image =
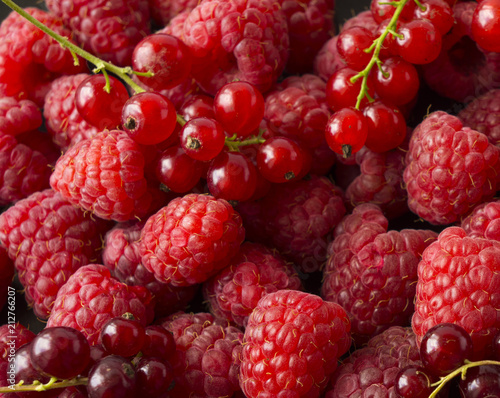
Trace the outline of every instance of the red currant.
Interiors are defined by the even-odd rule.
[[[94,365],[89,373],[88,380],[87,389],[89,397],[96,398],[107,398],[111,397],[132,398],[137,398],[136,387],[137,387],[136,374],[133,365],[126,359],[120,356],[114,355],[110,355],[100,360]]]
[[[342,68],[333,74],[329,79],[326,86],[326,99],[329,106],[334,112],[347,107],[355,107],[359,93],[361,89],[362,78],[358,78],[354,84],[350,79],[359,73],[350,68]],[[373,82],[371,76],[369,76],[367,84],[368,88],[368,93],[373,99],[374,93]],[[366,105],[369,101],[365,98],[361,101],[361,106]]]
[[[215,119],[214,107],[213,106],[214,101],[212,97],[202,94],[195,94],[188,97],[179,110],[179,114],[187,121],[199,117],[205,117]]]
[[[187,155],[197,160],[206,161],[213,159],[221,152],[224,147],[225,141],[225,134],[221,124],[215,120],[203,117],[199,117],[191,120],[185,124],[180,133],[180,137],[181,145]]]
[[[382,44],[381,50],[379,56],[380,59],[385,59],[389,57],[396,56],[398,55],[398,49],[396,41],[396,37],[392,34],[388,33]],[[383,20],[380,24],[375,33],[375,37],[378,37],[386,30],[390,20]],[[398,31],[402,23],[398,20],[396,26],[395,31]]]
[[[368,130],[368,125],[365,117],[361,111],[353,108],[343,108],[332,115],[327,124],[326,129],[326,140],[330,148],[335,152],[342,155],[347,158],[361,149],[364,145],[367,138]]]
[[[384,0],[372,0],[370,7],[373,17],[377,23],[382,23],[384,20],[391,19],[394,14],[396,7],[388,2]],[[405,5],[399,18],[402,21],[410,21],[413,17],[413,13],[416,6],[414,1],[408,1],[406,5]]]
[[[277,183],[283,183],[294,179],[299,176],[304,166],[304,155],[299,145],[294,141],[286,137],[277,136],[269,139],[264,143],[260,145],[257,155],[257,167],[262,176],[272,182]]]
[[[101,343],[105,350],[111,354],[127,357],[136,355],[141,349],[144,343],[145,337],[145,331],[143,326],[137,320],[124,317],[116,317],[107,321],[102,327],[100,337]]]
[[[478,45],[486,51],[496,52],[500,52],[500,0],[483,0],[475,9],[472,20],[472,36]]]
[[[366,51],[372,44],[375,38],[371,31],[361,26],[355,26],[342,31],[339,35],[337,43],[337,49],[339,54],[345,62],[347,66],[355,70],[362,70],[369,62],[372,56],[372,54]]]
[[[435,60],[438,56],[441,50],[442,42],[442,38],[441,34],[432,23],[424,19],[414,20],[402,25],[398,32],[403,38],[398,37],[396,40],[398,47],[399,55],[405,60],[413,64],[426,64]]]
[[[385,60],[380,68],[374,69],[374,73],[373,86],[377,94],[383,99],[398,106],[408,103],[416,97],[420,86],[420,82],[417,70],[412,64],[399,57],[390,57]]]
[[[443,0],[427,0],[423,3],[424,9],[419,8],[421,7],[416,7],[414,13],[416,19],[426,19],[430,21],[437,29],[441,34],[441,35],[445,35],[453,26],[455,22],[454,18],[453,11],[450,5]]]
[[[487,398],[500,397],[500,366],[488,365],[483,365],[475,367],[467,369],[465,376],[460,378],[459,384],[461,396],[465,398]]]
[[[430,377],[427,376],[425,368],[417,366],[411,366],[411,365],[402,369],[395,378],[394,387],[397,396],[403,398],[428,398],[432,391]]]
[[[174,379],[174,372],[172,367],[169,362],[158,357],[142,357],[136,367],[137,384],[138,392],[143,394],[147,397],[159,397],[166,393]]]
[[[161,326],[157,325],[150,325],[145,328],[145,341],[142,350],[143,355],[152,357],[155,356],[160,358],[167,359],[173,356],[176,350],[176,344],[172,333]]]

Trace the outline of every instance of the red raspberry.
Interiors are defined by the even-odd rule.
[[[204,0],[189,13],[183,25],[182,34],[178,36],[191,49],[193,56],[192,74],[202,89],[213,96],[226,83],[236,80],[243,80],[255,85],[263,92],[269,90],[281,74],[288,58],[289,42],[287,23],[279,3],[268,0]]]
[[[24,287],[27,302],[34,307],[35,314],[45,320],[49,315],[58,290],[63,286],[70,276],[81,266],[99,259],[102,235],[109,227],[109,223],[99,219],[91,218],[89,214],[73,206],[60,195],[51,189],[47,189],[33,194],[27,198],[18,202],[0,215],[0,240],[8,252],[9,257],[13,260],[21,283]]]
[[[343,309],[335,303],[323,301],[320,297],[308,293],[290,290],[281,290],[263,297],[251,315],[245,332],[240,374],[240,384],[246,396],[250,398],[261,396],[278,396],[280,392],[283,396],[304,397],[318,397],[325,388],[331,375],[336,368],[338,359],[349,349],[351,342],[349,333],[350,325],[347,315]]]
[[[73,146],[64,154],[60,157],[50,178],[51,186],[73,204],[92,212],[99,217],[119,221],[127,221],[136,217],[142,217],[148,213],[152,200],[152,196],[144,176],[145,160],[141,147],[129,137],[126,132],[119,130],[106,130],[99,133],[92,138],[81,141]]]
[[[345,207],[340,189],[325,177],[318,177],[314,176],[310,179],[275,186],[262,200],[256,202],[240,203],[238,208],[244,220],[249,240],[258,242],[276,247],[284,257],[291,261],[303,272],[309,273],[319,270],[325,261],[329,235],[345,214]]]
[[[19,323],[11,324],[11,323],[0,326],[0,359],[9,361],[9,355],[11,358],[14,352],[23,345],[29,343],[34,339],[36,335],[30,330],[18,322]]]
[[[328,81],[331,75],[342,68],[346,67],[345,63],[338,53],[337,47],[338,35],[328,40],[319,51],[314,60],[314,70],[315,74],[322,78],[324,81]]]
[[[379,26],[379,22],[378,24],[373,17],[373,13],[369,10],[366,10],[361,12],[350,18],[342,24],[341,32],[356,26],[363,27],[374,33],[378,30]]]
[[[44,115],[48,132],[52,135],[54,143],[64,150],[80,141],[84,139],[91,138],[97,134],[98,130],[83,119],[77,109],[75,103],[75,92],[80,83],[91,75],[84,73],[75,75],[63,76],[54,81],[45,98]]]
[[[330,257],[324,270],[324,280],[321,293],[325,300],[336,302],[346,310],[350,317],[354,342],[359,346],[391,326],[407,326],[413,313],[413,303],[417,278],[417,267],[422,251],[438,236],[434,232],[426,230],[416,230],[388,231],[388,222],[378,207],[372,204],[364,204],[356,207],[351,215],[346,216],[336,228],[335,237],[329,248]]]
[[[461,226],[466,232],[468,236],[476,238],[484,238],[490,240],[500,241],[500,201],[495,201],[493,202],[484,203],[475,207],[471,214],[463,220]]]
[[[175,374],[175,387],[170,393],[172,397],[186,398],[191,397],[204,397],[208,398],[225,397],[231,397],[235,394],[241,393],[238,376],[243,338],[243,333],[237,328],[216,320],[208,313],[200,313],[194,314],[178,313],[170,316],[162,322],[162,326],[173,333],[176,344],[176,352],[172,361]]]
[[[463,126],[458,118],[441,111],[437,111],[430,114],[421,124],[416,127],[412,135],[405,161],[406,165],[403,176],[408,192],[408,205],[411,211],[432,224],[445,225],[455,222],[467,214],[476,205],[492,198],[496,191],[500,175],[499,148],[490,143],[485,135]]]
[[[17,136],[16,135],[36,129],[40,127],[42,123],[42,116],[40,111],[36,104],[29,100],[21,100],[11,97],[0,98],[0,132],[4,134]]]
[[[7,205],[27,197],[31,194],[49,187],[49,180],[51,172],[47,158],[41,153],[23,144],[19,143],[16,138],[10,135],[6,135],[0,132],[0,205]]]
[[[140,238],[142,227],[142,223],[137,223],[131,226],[119,225],[107,232],[104,241],[104,247],[102,255],[103,263],[111,272],[113,277],[126,284],[132,286],[144,286],[153,294],[156,300],[155,309],[155,315],[158,317],[166,316],[174,312],[184,310],[197,291],[198,286],[178,287],[157,281],[153,274],[147,270],[141,262],[140,247]]]
[[[120,66],[131,65],[131,58],[135,45],[150,33],[149,24],[149,9],[147,0],[115,0],[111,2],[107,0],[46,0],[45,2],[49,10],[63,20],[66,25],[71,29],[77,41],[84,48],[104,60]]]
[[[474,360],[488,358],[492,351],[489,346],[500,329],[498,290],[500,283],[500,242],[478,238],[468,237],[465,231],[458,227],[449,227],[440,233],[437,241],[433,243],[424,251],[418,267],[418,277],[415,311],[411,322],[419,345],[427,330],[440,323],[455,323],[461,326],[471,335],[474,346]]]
[[[150,13],[152,19],[157,25],[161,26],[165,26],[175,17],[179,14],[183,12],[189,12],[199,4],[199,0],[179,0],[175,1],[167,0],[148,0]]]
[[[455,24],[451,32],[443,37],[442,50],[437,59],[429,64],[423,65],[423,77],[431,89],[444,96],[459,102],[467,102],[484,93],[498,86],[500,82],[500,53],[489,52],[481,50],[472,39],[471,28],[472,16],[477,5],[475,1],[456,2],[454,12]]]
[[[229,266],[203,284],[203,294],[210,307],[211,311],[216,317],[233,323],[241,327],[245,327],[251,313],[256,306],[260,298],[269,293],[284,289],[297,290],[302,290],[302,284],[293,267],[282,260],[279,255],[262,245],[249,242],[245,242]]]
[[[91,345],[97,344],[101,328],[109,319],[121,316],[125,313],[131,313],[144,327],[153,320],[153,303],[151,294],[147,289],[141,286],[128,286],[111,277],[109,270],[101,264],[89,264],[81,267],[70,277],[59,291],[46,327],[63,326],[72,327],[82,332]]]
[[[184,197],[173,199],[170,203],[148,219],[141,233],[141,252],[143,264],[159,281],[170,283],[175,286],[188,286],[203,282],[229,264],[230,259],[237,253],[244,238],[245,231],[240,216],[227,201],[207,195],[197,194],[189,194]]]
[[[500,89],[492,90],[470,102],[457,116],[462,121],[464,125],[482,133],[487,136],[491,143],[498,145],[500,144]]]
[[[325,398],[367,397],[390,398],[398,396],[394,390],[395,379],[399,371],[407,366],[422,366],[414,332],[409,328],[393,326],[371,339],[366,346],[353,352],[349,357],[345,359],[333,375],[328,386]]]
[[[33,150],[42,153],[47,160],[49,168],[53,169],[54,165],[61,154],[61,150],[52,140],[51,136],[45,132],[38,130],[33,130],[17,135],[16,138],[19,144],[23,144],[27,146]]]
[[[13,303],[9,300],[12,300],[12,293],[16,291],[11,286],[14,276],[15,269],[13,263],[9,257],[5,248],[0,246],[0,309],[1,311],[7,302],[7,306]],[[0,329],[1,332],[1,326]],[[0,350],[1,353],[1,347]]]

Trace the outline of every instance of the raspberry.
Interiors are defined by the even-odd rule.
[[[76,2],[68,0],[46,0],[46,4],[49,10],[63,20],[66,25],[70,28],[79,44],[84,48],[104,60],[120,66],[126,66],[131,64],[131,58],[135,45],[150,33],[149,24],[149,9],[147,0],[115,0],[111,2],[107,0],[81,0]]]
[[[394,326],[370,339],[366,347],[356,350],[346,359],[342,363],[332,377],[324,398],[342,398],[367,397],[388,398],[398,396],[394,390],[395,378],[400,370],[410,365],[421,366],[420,354],[413,331],[409,328]]]
[[[98,219],[91,219],[90,214],[86,213],[70,204],[58,193],[50,189],[31,194],[28,198],[18,202],[0,215],[0,240],[8,252],[9,257],[13,260],[18,274],[19,279],[25,290],[26,299],[29,305],[34,307],[35,314],[45,320],[50,314],[57,292],[80,266],[99,259],[101,244],[101,234],[108,229],[109,223]]]
[[[379,26],[379,22],[378,24],[373,17],[373,13],[369,10],[366,10],[359,13],[345,21],[341,28],[341,32],[356,26],[363,27],[374,33],[378,30]]]
[[[64,150],[80,141],[84,139],[91,138],[97,134],[97,128],[92,126],[83,119],[79,113],[75,105],[75,92],[80,83],[90,75],[86,73],[76,75],[64,76],[57,79],[52,83],[51,87],[46,96],[44,110],[44,114],[47,129],[53,138],[54,143]]]
[[[281,290],[263,297],[251,315],[245,332],[240,373],[240,384],[246,396],[250,398],[261,396],[278,396],[309,397],[318,397],[325,388],[331,375],[337,367],[337,361],[349,348],[351,341],[349,333],[350,325],[347,315],[338,304],[323,301],[320,297],[308,293],[290,290]]]
[[[91,345],[97,344],[101,328],[110,319],[121,316],[125,313],[130,313],[144,326],[150,323],[154,317],[152,297],[149,291],[141,286],[128,286],[111,277],[109,270],[101,264],[92,264],[82,266],[70,277],[59,291],[46,327],[65,326],[74,328],[82,332]]]
[[[444,225],[452,223],[466,215],[475,205],[489,200],[495,194],[500,174],[499,148],[490,143],[485,135],[463,126],[458,118],[441,111],[437,111],[430,114],[421,124],[416,127],[410,140],[409,149],[405,160],[406,166],[403,176],[408,192],[408,205],[411,211],[432,224]]]
[[[41,153],[17,141],[16,137],[4,134],[0,132],[0,205],[6,205],[20,200],[34,193],[49,187],[49,180],[51,172],[47,158]]]
[[[1,360],[8,360],[10,355],[12,357],[13,353],[19,348],[25,344],[30,343],[34,339],[36,335],[30,330],[18,322],[14,324],[5,324],[0,327],[0,356]]]
[[[157,281],[153,274],[146,269],[141,261],[139,240],[141,233],[142,223],[137,223],[131,226],[119,225],[107,232],[104,241],[104,247],[102,255],[103,263],[111,272],[113,277],[126,284],[132,286],[144,286],[154,295],[156,300],[155,309],[155,315],[158,317],[166,316],[174,312],[184,310],[197,291],[198,286],[180,287],[175,287],[171,285]]]
[[[486,135],[491,143],[498,145],[500,144],[500,89],[492,90],[470,102],[457,116],[462,121],[464,125],[482,133]]]
[[[329,248],[329,258],[324,271],[324,280],[321,291],[323,299],[340,304],[350,316],[353,338],[358,347],[391,326],[407,326],[413,312],[412,304],[415,294],[415,284],[417,280],[417,267],[422,251],[437,237],[436,233],[426,230],[416,230],[388,231],[388,222],[378,207],[372,204],[364,204],[356,207],[351,215],[346,216],[336,228],[335,237]]]
[[[461,227],[464,229],[468,236],[476,238],[484,238],[490,240],[500,241],[500,201],[495,201],[493,202],[484,203],[475,207],[471,214],[462,221]]]
[[[37,130],[33,130],[15,136],[19,144],[23,144],[35,151],[37,151],[44,155],[47,160],[49,169],[53,169],[54,165],[61,154],[61,149],[53,142],[51,137],[48,133]]]
[[[346,213],[341,190],[325,177],[318,177],[314,176],[310,179],[276,186],[259,202],[240,203],[238,208],[244,220],[249,240],[275,246],[285,258],[293,262],[303,272],[309,273],[319,270],[326,259],[326,250],[330,233]]]
[[[148,219],[141,233],[141,245],[140,250],[144,266],[160,281],[177,286],[188,286],[203,282],[229,264],[230,260],[237,252],[244,238],[245,231],[240,216],[227,201],[207,195],[197,194],[189,194],[184,197],[173,199],[170,203]]]
[[[189,12],[199,4],[199,0],[179,0],[175,1],[167,0],[148,0],[150,13],[152,19],[157,25],[161,26],[165,26],[175,17],[179,14],[183,12]]]
[[[10,286],[14,277],[15,268],[13,263],[8,256],[7,252],[4,247],[0,246],[0,306],[1,311],[7,302],[10,306],[12,303],[11,298],[10,298],[15,289]],[[0,329],[1,332],[1,326]]]
[[[81,141],[73,146],[64,154],[60,157],[50,178],[51,186],[70,202],[84,209],[92,212],[99,217],[119,221],[127,221],[147,214],[151,204],[152,196],[144,176],[145,159],[140,146],[123,131],[119,130],[106,130],[99,133],[92,138]]]
[[[469,237],[461,227],[448,227],[439,234],[437,241],[433,243],[424,251],[418,267],[418,277],[415,311],[411,322],[419,345],[427,330],[439,323],[456,323],[470,333],[474,344],[474,360],[487,358],[492,351],[489,346],[500,329],[500,321],[497,315],[500,308],[497,296],[500,279],[500,242],[478,238]]]
[[[40,111],[35,103],[29,100],[21,100],[11,97],[0,98],[0,132],[4,134],[17,136],[16,135],[36,129],[40,127],[42,123],[42,116]]]
[[[202,89],[213,96],[225,84],[235,80],[247,81],[263,92],[269,90],[281,74],[288,58],[289,40],[287,22],[278,2],[267,0],[224,1],[220,0],[204,0],[190,12],[184,23],[181,35],[174,34],[185,42],[192,52],[193,56],[192,74]]]
[[[251,313],[256,306],[260,298],[269,293],[284,289],[301,290],[302,284],[292,266],[284,262],[278,255],[262,245],[248,242],[244,242],[238,253],[232,260],[230,265],[204,283],[203,288],[204,299],[208,301],[211,311],[216,317],[232,322],[241,327],[245,327]]]
[[[176,352],[172,360],[175,376],[175,388],[169,393],[173,396],[181,398],[196,397],[214,398],[219,397],[231,397],[236,393],[240,392],[238,374],[240,362],[243,338],[243,333],[235,327],[226,325],[222,322],[215,320],[211,314],[205,313],[190,314],[178,313],[170,316],[161,323],[164,328],[172,332],[176,345]]]

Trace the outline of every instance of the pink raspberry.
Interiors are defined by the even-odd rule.
[[[189,12],[199,4],[199,0],[178,0],[174,1],[168,0],[148,0],[151,17],[154,22],[158,25],[162,27],[167,25],[171,20],[179,14],[183,12]]]
[[[144,286],[128,286],[111,277],[109,270],[101,264],[89,264],[81,267],[69,278],[59,291],[46,327],[63,326],[72,327],[82,332],[91,345],[97,344],[101,328],[111,318],[121,316],[125,313],[130,313],[144,326],[150,323],[154,316],[153,309],[154,305],[151,294]]]
[[[437,241],[427,247],[418,266],[418,278],[415,311],[411,322],[419,345],[427,330],[440,323],[455,323],[461,326],[471,335],[474,346],[474,357],[470,360],[478,360],[488,358],[492,351],[490,345],[500,328],[498,289],[500,282],[500,242],[478,238],[468,237],[465,231],[458,227],[449,227],[440,233]]]
[[[131,65],[131,58],[135,45],[150,33],[148,0],[115,0],[111,2],[107,0],[46,0],[45,2],[49,10],[63,20],[73,33],[77,42],[87,50],[104,60],[120,66]]]
[[[490,90],[484,95],[478,97],[471,102],[457,115],[464,125],[482,133],[485,134],[492,143],[498,146],[500,143],[500,89]]]
[[[148,219],[141,233],[141,245],[140,249],[143,263],[147,270],[153,273],[158,280],[176,286],[188,286],[203,282],[228,265],[230,260],[237,252],[244,238],[245,233],[240,216],[227,201],[207,195],[197,194],[189,194],[184,197],[173,199],[170,203]]]
[[[371,339],[366,346],[353,352],[350,356],[343,361],[332,377],[324,398],[345,398],[366,397],[389,398],[398,396],[395,391],[395,379],[400,370],[408,366],[422,366],[414,332],[409,328],[393,326]]]
[[[247,0],[243,1],[229,0],[204,0],[191,11],[183,23],[182,34],[178,36],[191,50],[194,57],[192,74],[202,89],[213,96],[226,83],[236,80],[248,81],[256,86],[263,92],[269,90],[281,74],[288,58],[289,42],[287,23],[279,3],[268,0]]]
[[[17,351],[17,349],[26,344],[30,343],[34,339],[36,335],[30,330],[18,322],[14,324],[5,324],[0,327],[0,360],[8,360],[10,355],[12,357],[12,350]]]
[[[490,240],[500,241],[500,201],[494,201],[492,202],[484,203],[475,207],[473,211],[462,221],[461,226],[464,229],[468,236],[476,238],[484,238]]]
[[[18,274],[19,279],[25,290],[26,299],[29,305],[34,307],[35,314],[45,320],[50,314],[58,291],[78,268],[86,264],[99,259],[101,246],[102,234],[109,228],[109,223],[95,218],[79,209],[73,206],[58,193],[50,189],[31,194],[28,198],[18,202],[0,215],[0,240],[8,252],[9,257],[13,260]]]
[[[37,129],[42,125],[42,115],[40,110],[34,102],[29,100],[21,100],[11,97],[0,98],[0,132],[4,134],[15,136],[22,133]]]
[[[256,306],[260,298],[269,293],[284,289],[297,290],[302,290],[302,284],[291,264],[287,264],[279,255],[262,245],[249,242],[245,242],[231,262],[229,266],[203,284],[203,294],[210,307],[211,311],[216,317],[233,323],[241,327],[245,327],[251,313]]]
[[[325,388],[330,377],[337,367],[337,361],[351,346],[349,319],[343,308],[334,303],[324,301],[318,296],[304,292],[289,290],[281,290],[265,295],[251,314],[245,333],[240,373],[240,384],[246,397],[273,396],[308,397],[318,397]]]
[[[405,161],[406,165],[403,176],[408,192],[408,205],[411,211],[432,224],[445,225],[459,220],[478,204],[489,200],[494,196],[500,176],[499,148],[490,143],[485,135],[464,126],[458,118],[441,111],[431,113],[421,124],[416,127],[412,135]]]
[[[181,398],[196,397],[202,397],[211,398],[240,396],[241,392],[238,376],[240,364],[243,339],[243,333],[235,327],[214,319],[210,313],[200,313],[194,314],[178,313],[170,316],[161,323],[164,328],[172,332],[176,343],[176,352],[172,360],[175,376],[175,388],[169,393],[173,396]]]
[[[335,237],[329,248],[329,259],[323,272],[324,278],[321,293],[325,300],[335,302],[342,306],[350,316],[353,338],[356,344],[360,346],[384,330],[392,326],[407,326],[413,313],[413,303],[417,278],[417,267],[422,251],[438,236],[434,232],[426,230],[416,230],[388,231],[388,221],[378,207],[372,204],[364,204],[356,207],[351,215],[346,216],[336,228]]]
[[[325,43],[316,56],[314,60],[314,72],[326,82],[330,77],[333,73],[347,66],[338,53],[337,46],[338,36],[334,36]]]
[[[84,139],[91,138],[97,134],[97,128],[91,125],[84,120],[76,108],[75,101],[75,92],[81,82],[91,75],[85,73],[75,75],[63,76],[54,81],[45,98],[44,115],[47,129],[56,144],[64,150]]]
[[[140,244],[139,240],[141,235],[142,223],[137,223],[131,226],[119,225],[108,231],[104,239],[104,247],[102,255],[103,263],[111,272],[113,277],[126,284],[132,286],[144,286],[153,294],[156,300],[155,309],[155,315],[158,317],[166,316],[177,311],[185,310],[186,306],[193,298],[199,286],[175,287],[166,283],[159,282],[152,273],[147,270],[142,263],[140,252]]]
[[[15,270],[14,265],[12,261],[8,256],[6,249],[0,245],[0,305],[0,311],[4,308],[5,304],[10,305],[11,303],[9,298],[14,291],[14,289],[11,285],[14,277]]]
[[[137,217],[145,216],[149,211],[152,200],[152,195],[149,189],[144,174],[145,160],[142,148],[123,131],[119,130],[106,130],[97,134],[91,139],[86,139],[70,147],[68,151],[60,157],[50,178],[51,186],[70,202],[104,219],[109,219],[117,221],[127,221]]]

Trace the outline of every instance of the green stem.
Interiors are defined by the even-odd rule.
[[[60,381],[56,378],[52,377],[47,383],[43,384],[38,381],[35,381],[31,384],[26,384],[22,381],[17,384],[11,386],[5,387],[0,387],[0,393],[7,393],[29,391],[44,391],[53,389],[71,387],[71,386],[86,385],[88,384],[88,377],[80,377],[68,380],[62,380]]]
[[[226,137],[225,140],[225,144],[229,149],[231,151],[239,151],[239,147],[256,144],[261,144],[265,142],[265,138],[262,138],[263,131],[260,131],[258,135],[254,136],[242,141],[238,141],[237,139],[237,135],[235,134],[231,137]]]

